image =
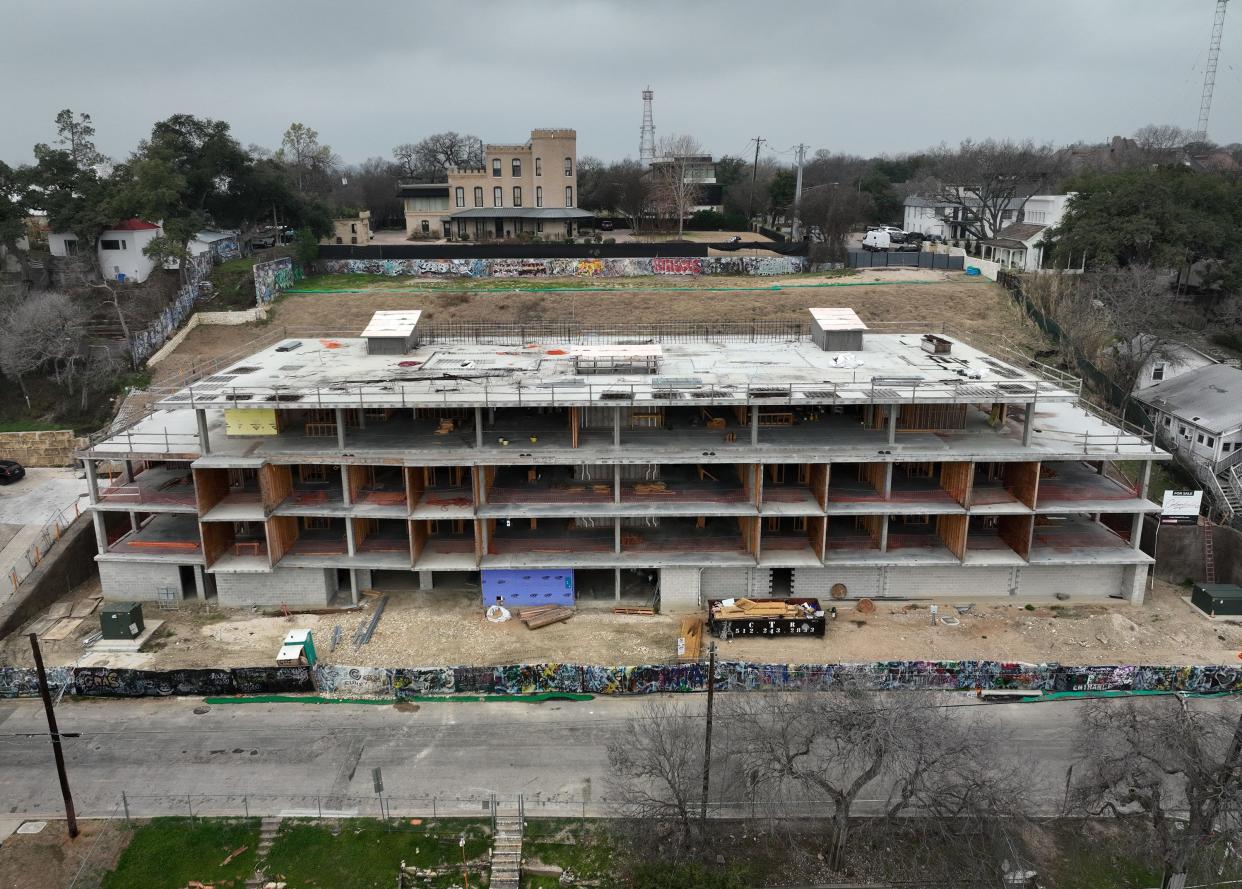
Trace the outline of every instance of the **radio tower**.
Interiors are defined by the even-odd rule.
[[[650,166],[655,159],[655,130],[652,111],[653,91],[649,88],[642,90],[643,108],[643,118],[640,136],[640,142],[639,161],[644,166]]]
[[[1228,0],[1217,0],[1214,23],[1205,72],[1205,76],[1195,140],[1201,142],[1206,139],[1211,105],[1222,39],[1223,27]]]

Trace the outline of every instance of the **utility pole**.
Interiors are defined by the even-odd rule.
[[[792,234],[792,239],[795,243],[800,240],[801,231],[800,204],[801,198],[806,145],[801,143],[797,147],[797,160],[796,183],[793,213]]]
[[[707,710],[706,721],[702,795],[700,816],[702,831],[706,832],[706,825],[709,787],[710,782],[711,745],[714,691],[714,679],[716,660],[716,647],[714,641],[709,645],[709,666],[707,688]]]
[[[757,166],[761,144],[766,140],[756,136],[755,141],[755,149],[754,162],[752,166],[752,185],[748,197],[748,210],[747,215],[748,225],[750,224],[753,212],[753,201],[757,175]]]
[[[38,640],[37,633],[28,634],[36,667],[39,687],[45,710],[61,790],[65,805],[68,833],[71,839],[77,837],[79,832],[77,826],[75,809],[67,777],[61,743],[61,736],[58,729]]]

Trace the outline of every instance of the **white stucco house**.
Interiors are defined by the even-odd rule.
[[[187,249],[191,257],[197,257],[205,253],[211,253],[213,264],[238,258],[241,254],[239,246],[239,232],[235,230],[204,230],[197,233],[187,244]],[[171,259],[164,263],[165,270],[180,270],[180,260]]]
[[[1174,342],[1163,342],[1154,354],[1146,360],[1135,383],[1134,392],[1140,393],[1152,387],[1206,367],[1226,362],[1184,343]],[[1135,342],[1134,354],[1139,354],[1143,351],[1148,351],[1147,346],[1151,341],[1149,336],[1144,343]]]
[[[142,251],[155,238],[163,234],[162,228],[156,224],[135,218],[120,222],[101,233],[97,246],[99,264],[102,274],[108,279],[138,282],[145,281],[156,267],[156,262]],[[76,256],[85,248],[73,233],[49,233],[49,250],[52,256]]]

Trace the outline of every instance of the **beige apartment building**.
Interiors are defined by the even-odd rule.
[[[555,239],[574,235],[577,220],[588,219],[593,215],[577,208],[577,183],[576,132],[571,129],[535,129],[525,144],[485,144],[483,168],[448,170],[447,183],[402,183],[398,194],[404,199],[407,235],[415,237],[484,240],[517,238],[525,234]]]

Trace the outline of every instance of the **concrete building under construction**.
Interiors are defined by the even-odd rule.
[[[811,309],[804,321],[633,324],[586,330],[569,325],[429,324],[416,312],[377,312],[367,329],[350,337],[289,336],[219,365],[189,384],[163,393],[150,414],[82,451],[88,474],[104,592],[110,599],[213,598],[223,605],[314,606],[350,602],[367,586],[474,589],[487,602],[508,581],[506,601],[520,603],[527,588],[558,586],[579,603],[656,602],[667,611],[699,607],[709,598],[750,595],[976,599],[992,597],[1141,600],[1150,558],[1137,548],[1142,516],[1160,509],[1145,497],[1151,461],[1168,458],[1149,437],[1081,403],[1079,380],[1002,349],[986,354],[944,330],[861,322],[850,309]]]

